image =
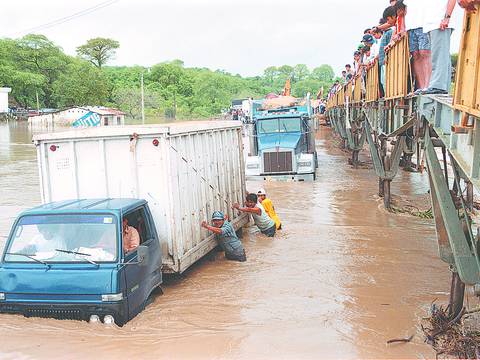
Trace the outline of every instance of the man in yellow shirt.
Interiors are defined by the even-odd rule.
[[[265,190],[262,188],[257,192],[258,200],[261,204],[267,213],[270,218],[275,222],[276,228],[277,230],[281,230],[282,226],[281,222],[276,213],[273,205],[271,199],[267,198]]]

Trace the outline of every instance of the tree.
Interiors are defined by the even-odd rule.
[[[115,90],[113,96],[114,102],[116,106],[133,118],[137,118],[141,113],[141,88],[119,88]],[[155,109],[159,107],[159,102],[157,98],[155,93],[147,88],[144,92],[144,102],[145,108]]]
[[[35,106],[36,100],[36,93],[43,98],[44,97],[43,88],[46,82],[46,78],[39,74],[35,74],[30,72],[20,71],[10,66],[0,66],[0,84],[4,86],[12,87],[12,95],[16,102],[22,107],[26,108]]]
[[[155,83],[151,84],[151,88],[158,91],[164,99],[171,102],[171,109],[167,112],[174,118],[176,117],[177,107],[177,100],[178,96],[185,97],[189,97],[193,95],[193,81],[184,68],[177,63],[161,63],[152,67],[151,72],[147,78]]]
[[[263,76],[268,84],[272,86],[273,85],[276,78],[278,77],[279,73],[278,68],[275,66],[270,66],[264,70],[264,72]]]
[[[296,97],[303,97],[307,95],[307,92],[311,94],[312,98],[315,98],[320,89],[323,85],[321,81],[313,79],[305,79],[307,80],[298,81],[293,88],[293,92],[292,95]]]
[[[204,72],[197,77],[195,84],[195,107],[192,112],[202,116],[206,114],[219,114],[224,109],[229,107],[237,86],[231,82],[231,81],[229,76],[223,74],[208,72]]]
[[[87,43],[78,47],[77,48],[77,54],[81,57],[89,61],[94,65],[100,68],[105,64],[111,59],[115,56],[115,50],[119,48],[120,46],[119,42],[115,40],[106,38],[95,38],[87,41]]]
[[[298,64],[294,66],[293,71],[293,82],[301,81],[305,80],[309,77],[310,73],[310,72],[308,68],[305,64]]]
[[[63,107],[74,106],[97,105],[106,105],[106,101],[108,96],[108,82],[106,77],[102,72],[85,61],[80,59],[77,59],[68,66],[66,70],[54,83],[52,87],[54,99],[58,107]]]
[[[41,89],[36,89],[43,94],[43,102],[46,107],[56,107],[52,97],[52,85],[65,70],[70,60],[68,56],[64,54],[61,48],[57,46],[43,35],[39,35],[29,34],[16,41],[16,46],[12,56],[17,70],[34,74],[41,75],[45,78]]]
[[[324,64],[320,66],[314,69],[313,68],[312,74],[311,74],[314,79],[326,82],[330,82],[334,79],[335,75],[333,68],[329,65]]]

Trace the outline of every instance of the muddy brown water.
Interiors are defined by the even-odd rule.
[[[245,264],[226,261],[220,252],[212,259],[203,259],[178,279],[171,279],[163,285],[164,294],[158,297],[138,316],[122,328],[83,322],[33,318],[11,315],[0,315],[0,359],[86,359],[91,358],[116,359],[120,358],[155,359],[273,359],[364,358],[422,358],[435,356],[429,346],[425,345],[418,324],[435,298],[445,302],[449,285],[448,267],[437,258],[434,227],[432,221],[386,213],[376,195],[377,183],[373,170],[351,168],[344,153],[332,145],[332,133],[323,127],[318,134],[319,169],[316,182],[248,182],[248,189],[252,192],[263,186],[272,200],[284,225],[284,230],[273,240],[258,234],[252,226],[243,231],[248,260]],[[6,236],[13,220],[20,210],[40,203],[35,150],[30,144],[31,134],[24,124],[10,125],[0,124],[0,236]],[[424,194],[427,190],[426,175],[401,173],[392,184],[392,193],[403,195]],[[415,334],[413,341],[407,344],[386,345],[386,340]],[[0,249],[5,239],[0,237]]]

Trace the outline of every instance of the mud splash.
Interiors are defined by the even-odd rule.
[[[243,232],[248,261],[244,263],[227,262],[220,253],[201,261],[180,278],[168,280],[163,286],[164,294],[156,298],[146,310],[122,328],[79,322],[0,315],[2,334],[0,358],[31,359],[82,359],[100,356],[105,359],[131,358],[154,359],[189,358],[201,359],[222,358],[248,359],[381,358],[406,358],[431,357],[435,354],[424,342],[417,325],[435,297],[445,303],[449,282],[448,267],[437,258],[434,225],[428,220],[391,214],[381,209],[381,202],[376,196],[377,182],[373,171],[366,169],[351,169],[343,152],[333,146],[331,132],[323,127],[318,134],[319,167],[317,181],[313,183],[269,182],[247,184],[251,192],[263,186],[272,199],[285,228],[274,240],[259,235],[252,226]],[[37,172],[34,147],[30,145],[30,134],[25,127],[0,125],[0,184],[2,191],[1,201],[0,235],[7,235],[11,222],[20,210],[39,203]],[[411,196],[427,192],[426,175],[401,173],[392,184],[392,193]],[[386,345],[388,339],[416,335],[411,343]]]

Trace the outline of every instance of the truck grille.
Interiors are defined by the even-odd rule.
[[[51,318],[58,319],[79,320],[83,320],[84,316],[80,310],[72,309],[46,309],[36,308],[34,309],[26,309],[24,313],[25,317],[34,317]]]
[[[264,173],[281,173],[292,172],[292,152],[287,151],[285,152],[265,152],[263,155]]]

